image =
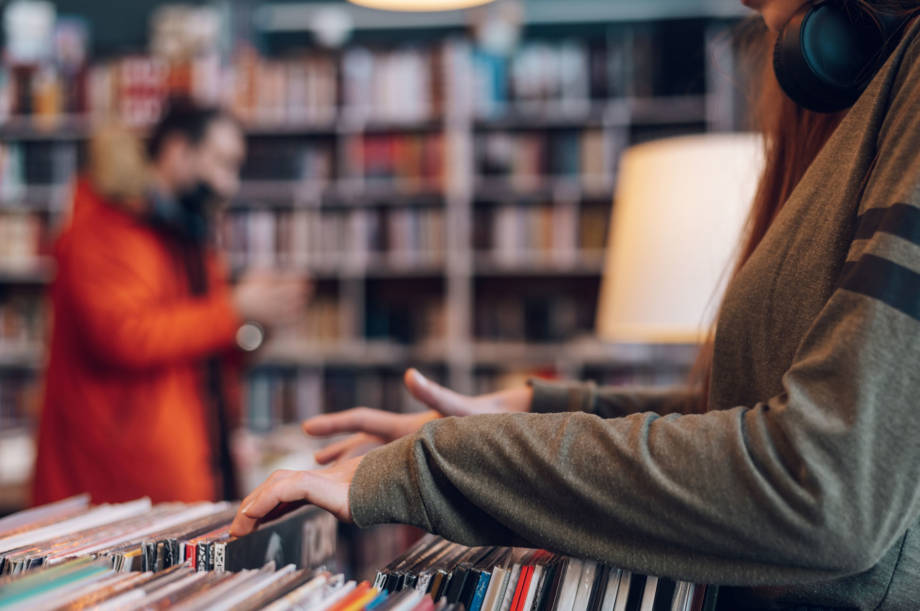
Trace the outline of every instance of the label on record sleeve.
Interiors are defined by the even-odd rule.
[[[213,557],[214,571],[219,572],[224,572],[226,564],[226,542],[218,542],[213,544]]]
[[[207,551],[210,546],[204,543],[200,543],[197,545],[197,549],[196,568],[197,572],[204,572],[208,570],[207,565]]]
[[[335,555],[337,538],[337,521],[332,514],[320,511],[314,519],[305,521],[302,528],[303,542],[301,568],[317,568],[333,559]]]

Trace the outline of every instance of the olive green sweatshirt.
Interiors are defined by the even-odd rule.
[[[920,155],[920,26],[915,21],[876,77],[827,142],[753,254],[728,287],[716,335],[708,414],[686,415],[691,395],[633,388],[597,388],[590,384],[549,385],[534,382],[533,413],[447,418],[430,422],[419,433],[370,452],[360,463],[350,490],[350,507],[357,525],[405,522],[469,545],[498,544],[530,545],[605,561],[633,571],[738,587],[723,589],[722,609],[802,604],[867,609],[920,609]]]

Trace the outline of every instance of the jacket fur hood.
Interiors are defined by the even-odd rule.
[[[135,212],[139,212],[144,209],[143,201],[151,182],[151,175],[149,165],[140,135],[125,126],[110,122],[95,129],[89,141],[86,174],[93,188],[109,203],[121,206]]]

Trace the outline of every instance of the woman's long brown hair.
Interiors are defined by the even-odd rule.
[[[758,74],[752,97],[752,126],[764,136],[765,167],[757,187],[731,276],[736,275],[761,241],[776,216],[845,113],[821,114],[805,110],[789,99],[780,88],[770,60],[777,34],[767,31],[761,20],[744,25],[739,32],[742,59],[751,74]],[[714,330],[702,346],[690,373],[689,381],[692,387],[699,389],[700,395],[697,411],[702,412],[727,406],[709,405],[709,391],[713,358]],[[919,0],[849,0],[846,4],[854,10],[871,10],[894,14],[908,14],[920,10]]]

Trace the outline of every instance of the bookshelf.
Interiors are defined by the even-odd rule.
[[[246,390],[250,426],[260,433],[322,411],[367,404],[401,411],[418,409],[400,385],[402,370],[411,365],[462,392],[486,392],[533,375],[593,378],[600,382],[670,383],[681,379],[693,357],[693,347],[608,346],[591,339],[618,154],[628,145],[664,135],[741,128],[744,114],[731,31],[744,13],[733,0],[701,2],[580,2],[527,2],[522,42],[508,59],[479,49],[456,14],[370,18],[364,9],[352,7],[356,38],[336,52],[308,46],[268,55],[243,45],[230,56],[204,55],[179,66],[145,55],[103,58],[88,64],[78,78],[86,93],[84,100],[35,115],[14,107],[0,122],[0,411],[7,429],[31,429],[44,354],[43,293],[53,274],[49,245],[69,206],[68,182],[82,159],[82,145],[99,115],[115,112],[139,127],[153,119],[167,90],[188,90],[202,98],[223,98],[245,121],[249,150],[241,194],[224,212],[219,238],[233,270],[258,265],[308,271],[316,281],[316,298],[303,325],[273,340],[254,360]],[[271,4],[251,9],[241,2],[238,11],[254,10],[255,35],[267,49],[273,36],[302,30],[310,8]],[[39,71],[6,67],[4,86],[38,77]],[[70,81],[58,73],[58,90],[69,91]]]

